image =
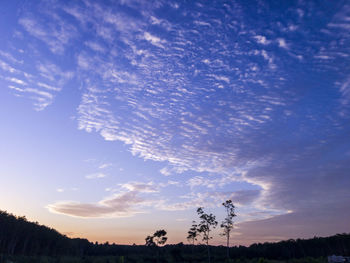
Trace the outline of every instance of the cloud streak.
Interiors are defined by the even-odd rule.
[[[115,194],[96,203],[84,203],[69,201],[56,202],[47,206],[50,212],[76,217],[87,218],[97,218],[120,217],[129,217],[135,215],[135,214],[144,212],[141,207],[150,205],[152,201],[147,199],[140,194],[145,193],[151,193],[155,191],[151,184],[135,183],[130,183],[121,186],[127,190],[116,194]]]

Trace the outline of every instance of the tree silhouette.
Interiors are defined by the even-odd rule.
[[[227,246],[227,260],[229,261],[230,256],[229,255],[229,249],[230,235],[233,228],[233,218],[236,216],[235,211],[235,207],[232,202],[232,200],[227,200],[221,204],[225,207],[226,215],[225,219],[222,222],[220,226],[223,230],[222,236],[226,236]]]
[[[160,246],[165,244],[168,238],[166,236],[167,232],[166,231],[162,229],[163,230],[158,230],[151,236],[147,236],[145,240],[146,242],[145,246],[154,247],[157,249],[157,262],[159,262],[159,248]]]
[[[198,227],[198,231],[201,235],[202,233],[202,240],[205,241],[207,247],[208,255],[208,262],[210,263],[211,259],[210,254],[209,244],[209,240],[213,238],[210,236],[211,228],[215,228],[217,226],[218,222],[216,221],[216,217],[212,214],[211,213],[209,214],[205,213],[202,207],[199,207],[197,210],[197,215],[198,213],[199,217],[201,220],[199,223]]]
[[[145,245],[151,247],[157,246],[156,245],[153,239],[153,236],[147,236],[145,240],[146,241]]]
[[[188,232],[187,240],[192,244],[192,257],[194,253],[194,244],[197,239],[198,233],[199,235],[198,230],[198,226],[195,221],[192,221],[192,225]]]
[[[166,236],[167,232],[164,230],[157,230],[153,235],[153,240],[155,240],[155,244],[158,246],[164,245],[166,242],[168,238]]]
[[[198,230],[197,226],[198,228],[198,226],[195,221],[192,221],[192,225],[188,232],[187,240],[193,245],[194,245],[194,243],[197,239],[198,233],[199,235]]]

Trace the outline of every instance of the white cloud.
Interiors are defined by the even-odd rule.
[[[76,29],[71,25],[66,23],[58,16],[52,16],[50,20],[46,21],[44,28],[43,23],[39,22],[34,18],[30,17],[26,17],[19,19],[19,24],[22,25],[25,30],[30,34],[46,43],[52,52],[58,54],[62,54],[65,50],[65,48],[70,40],[76,36]]]
[[[254,37],[257,42],[257,43],[265,45],[267,45],[272,41],[266,40],[268,39],[264,36],[258,35],[256,36],[254,36]]]
[[[203,21],[195,20],[193,23],[200,26],[206,26],[211,27],[211,24],[207,22]]]
[[[274,60],[272,56],[268,54],[266,50],[261,50],[260,54],[264,57],[264,59],[268,61],[269,65],[270,68],[272,69],[276,69],[276,64],[275,66]]]
[[[26,85],[28,84],[24,81],[20,79],[12,77],[9,77],[5,79],[7,79],[7,80],[17,84],[25,86]]]
[[[171,172],[168,167],[165,167],[161,169],[160,172],[162,174],[165,176],[170,176],[171,174]]]
[[[158,192],[159,190],[153,183],[153,182],[146,183],[138,182],[129,182],[131,183],[121,184],[120,186],[130,191],[140,192],[145,193],[151,193]]]
[[[100,45],[100,44],[96,42],[88,41],[89,42],[85,42],[85,45],[92,49],[93,50],[97,52],[101,52],[102,53],[106,52],[105,48]]]
[[[99,168],[100,169],[104,169],[112,166],[114,164],[110,163],[104,163],[100,165]]]
[[[153,45],[159,47],[164,48],[163,44],[167,42],[166,41],[161,39],[158,37],[153,35],[148,32],[144,32],[144,39],[148,41]]]
[[[7,71],[11,73],[17,73],[18,71],[14,68],[5,62],[1,60],[0,61],[0,68],[4,70],[5,71]]]
[[[104,199],[96,203],[82,203],[70,201],[63,201],[54,203],[47,206],[50,212],[54,213],[63,214],[74,217],[91,218],[98,217],[102,218],[115,217],[129,217],[139,213],[143,213],[145,212],[144,208],[148,206],[153,206],[160,201],[145,198],[142,194],[151,194],[156,192],[155,188],[152,183],[131,182],[121,185],[122,189],[127,190],[115,194]],[[105,190],[111,191],[111,189],[107,189]]]
[[[350,77],[342,83],[339,90],[342,95],[342,100],[341,100],[343,104],[349,104],[350,100]]]
[[[60,88],[54,87],[50,85],[40,82],[39,82],[36,84],[40,87],[42,87],[48,90],[55,91],[59,91],[62,89]]]
[[[107,175],[103,173],[93,173],[95,174],[90,174],[85,176],[86,179],[97,179],[106,177]]]
[[[211,74],[208,75],[211,77],[212,77],[217,80],[220,81],[227,82],[225,83],[230,84],[230,79],[226,76]]]
[[[288,49],[288,46],[285,40],[286,39],[280,38],[277,39],[277,40],[279,47],[283,48]]]

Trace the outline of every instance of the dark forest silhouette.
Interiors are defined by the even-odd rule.
[[[104,256],[108,255],[121,257],[123,262],[155,262],[156,260],[154,253],[150,253],[150,248],[144,245],[119,245],[106,243],[102,244],[89,242],[87,239],[73,238],[69,238],[53,229],[39,224],[27,221],[25,217],[19,216],[15,216],[4,211],[0,211],[0,252],[1,256],[8,255],[43,256],[59,257],[62,256],[74,256],[78,257],[99,256]],[[295,258],[314,257],[312,258],[325,257],[334,254],[350,256],[350,234],[338,234],[330,237],[315,237],[311,239],[294,239],[273,243],[253,244],[249,247],[241,246],[230,247],[229,252],[232,260],[241,260],[246,259],[259,258],[285,260]],[[185,245],[180,243],[175,245],[166,245],[158,248],[160,249],[162,258],[160,262],[207,262],[206,249],[206,245]],[[226,246],[210,246],[212,262],[226,262]],[[138,261],[141,257],[143,261]]]

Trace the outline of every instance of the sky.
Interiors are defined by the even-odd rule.
[[[3,0],[0,4],[0,208],[54,228],[67,236],[86,238],[92,241],[126,244],[144,244],[145,237],[158,229],[167,229],[170,243],[187,242],[186,237],[193,220],[198,220],[196,209],[203,206],[206,212],[215,214],[219,223],[225,218],[222,202],[231,198],[236,207],[236,217],[231,241],[233,245],[330,235],[350,231],[350,6],[348,1],[166,1],[125,0],[115,1]],[[212,245],[226,244],[218,228],[213,233]]]

